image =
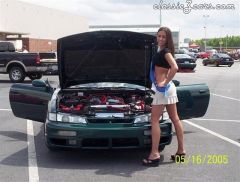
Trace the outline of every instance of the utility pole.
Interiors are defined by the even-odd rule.
[[[162,17],[161,10],[162,12],[161,8],[161,4],[160,6],[161,2],[160,0],[159,5],[159,11],[160,15],[159,13],[160,23],[160,28],[162,25]]]
[[[206,32],[207,26],[206,19],[209,18],[209,15],[203,15],[204,21],[204,36],[205,36],[204,40],[205,38],[204,43],[204,47],[206,53],[207,43],[206,36]]]

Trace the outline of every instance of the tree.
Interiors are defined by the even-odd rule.
[[[230,48],[228,47],[240,48],[240,36],[225,36],[227,37],[220,38],[216,38],[208,39],[207,42],[207,46],[216,47],[220,47],[220,42],[223,42],[223,47],[227,47]],[[199,39],[201,40],[195,40],[194,42],[199,45],[202,46],[204,46],[204,39]]]

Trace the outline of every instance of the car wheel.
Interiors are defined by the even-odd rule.
[[[205,63],[202,65],[207,66],[207,64]]]
[[[231,64],[229,65],[227,66],[230,67],[233,65]]]
[[[33,74],[29,74],[28,76],[31,80],[40,79],[42,78],[42,74],[40,73],[31,73]]]
[[[25,78],[25,74],[24,70],[20,67],[15,66],[15,67],[10,68],[9,75],[10,80],[14,83],[16,83],[23,82]]]

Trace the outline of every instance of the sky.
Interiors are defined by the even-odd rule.
[[[192,0],[20,0],[22,1],[68,12],[74,14],[80,15],[88,19],[89,25],[134,25],[138,24],[142,25],[149,24],[160,24],[160,16],[161,18],[161,25],[166,26],[173,30],[180,30],[180,41],[184,41],[184,38],[189,38],[193,40],[205,38],[205,32],[207,38],[216,38],[235,35],[240,35],[240,1],[238,0]]]

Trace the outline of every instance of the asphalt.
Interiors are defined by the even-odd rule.
[[[175,134],[171,145],[167,146],[161,154],[161,163],[159,167],[153,168],[147,168],[141,165],[141,158],[149,152],[145,150],[75,150],[77,151],[66,150],[51,152],[44,146],[43,123],[33,122],[38,177],[39,181],[64,182],[69,182],[82,181],[87,182],[96,181],[100,182],[125,181],[147,181],[151,182],[160,181],[195,181],[193,182],[212,181],[220,182],[227,181],[239,181],[240,161],[240,96],[239,92],[240,88],[240,62],[236,61],[232,67],[221,66],[217,67],[211,66],[203,67],[199,58],[196,69],[194,73],[177,73],[175,78],[181,82],[181,85],[188,84],[206,83],[209,87],[211,92],[209,107],[205,117],[183,121],[185,145],[189,161],[181,164],[175,163],[170,161],[170,155],[175,153],[177,145]],[[1,182],[9,182],[13,181],[24,182],[31,180],[29,170],[28,157],[27,128],[27,120],[23,119],[17,118],[11,113],[8,96],[9,89],[12,84],[9,80],[7,75],[0,74],[0,170]],[[218,134],[217,136],[189,124],[188,121]],[[58,82],[57,76],[46,76],[42,79],[48,78],[56,86]],[[30,80],[26,79],[25,84],[31,84]],[[230,140],[228,142],[219,136],[225,137]],[[221,160],[228,158],[226,164]]]

